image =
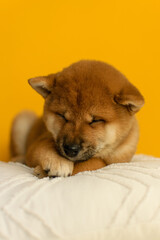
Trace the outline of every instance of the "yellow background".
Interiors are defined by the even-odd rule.
[[[124,0],[76,0],[13,0],[1,0],[0,13],[0,64],[1,68],[0,77],[0,160],[8,160],[9,155],[8,151],[9,133],[12,118],[22,109],[30,109],[34,110],[40,115],[42,111],[43,99],[28,86],[27,79],[36,76],[56,72],[76,61],[82,59],[93,59],[105,61],[113,65],[125,74],[131,82],[135,84],[145,96],[146,104],[137,116],[139,120],[141,131],[140,140],[137,152],[158,156],[160,157],[159,134],[160,126],[160,103],[159,99],[160,85],[160,0],[136,0],[132,1]]]

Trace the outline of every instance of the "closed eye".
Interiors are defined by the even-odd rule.
[[[105,120],[101,119],[94,119],[88,124],[91,125],[95,123],[105,122]]]
[[[63,114],[57,113],[56,114],[56,115],[62,118],[67,122],[68,122],[68,121]]]

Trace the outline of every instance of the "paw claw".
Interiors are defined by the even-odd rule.
[[[43,170],[41,166],[36,166],[38,167],[35,167],[34,171],[34,175],[40,179],[46,177],[47,177],[47,175],[45,171]]]
[[[49,176],[50,180],[51,179],[58,177],[59,176],[52,175],[54,176]]]

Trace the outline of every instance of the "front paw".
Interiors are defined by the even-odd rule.
[[[37,166],[34,171],[35,175],[40,178],[47,177],[47,176],[52,177],[66,177],[72,175],[74,164],[74,163],[70,161],[65,159],[65,158],[58,157],[56,160],[52,159],[49,159],[41,162],[41,166]]]

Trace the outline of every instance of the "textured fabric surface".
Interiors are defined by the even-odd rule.
[[[40,180],[33,176],[33,170],[21,164],[0,162],[0,239],[5,240],[64,240],[133,240],[160,240],[160,159],[142,155],[136,155],[131,163],[113,164],[96,171],[80,173],[74,176],[66,178],[57,178],[53,179],[45,178]]]

